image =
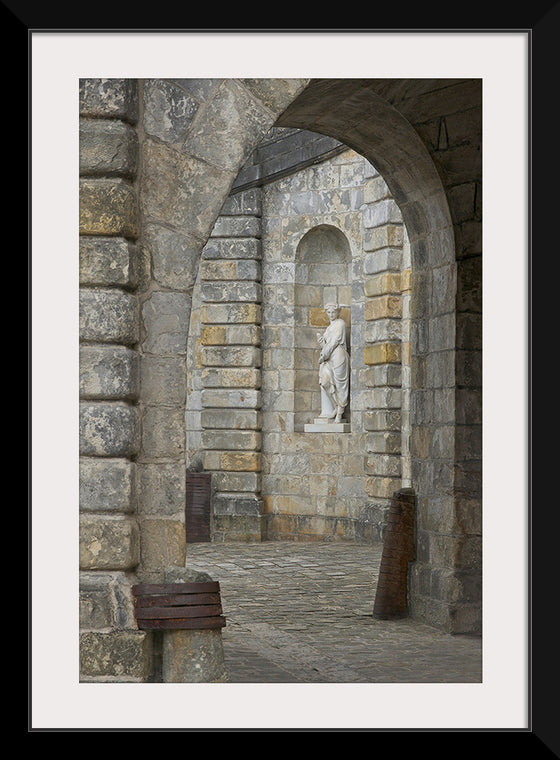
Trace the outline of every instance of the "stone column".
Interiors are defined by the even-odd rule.
[[[225,663],[221,628],[209,629],[166,630],[161,632],[161,681],[165,683],[218,683],[227,682],[228,676]],[[171,584],[194,583],[206,583],[213,580],[208,574],[187,568],[167,568],[163,582]]]
[[[261,536],[261,346],[261,284],[260,189],[253,189],[231,196],[224,206],[203,252],[200,271],[201,293],[201,359],[202,367],[201,416],[203,460],[203,470],[213,473],[213,540],[260,540]]]
[[[377,503],[387,509],[393,493],[400,488],[402,472],[401,460],[402,398],[402,302],[401,279],[403,234],[402,216],[394,200],[389,197],[388,190],[384,193],[376,185],[377,201],[368,205],[364,213],[364,247],[367,253],[364,259],[364,289],[366,297],[364,308],[365,332],[364,363],[366,367],[362,375],[363,385],[369,388],[363,425],[368,432],[366,443],[366,470],[369,475],[366,486],[367,493]],[[378,178],[377,184],[384,181]]]
[[[137,259],[138,215],[134,183],[137,169],[137,92],[134,80],[81,80],[80,85],[80,531],[80,653],[82,681],[144,681],[148,673],[149,643],[145,633],[135,630],[129,576],[139,562],[139,535],[136,517],[136,466],[134,460],[139,448],[139,362],[138,351]]]

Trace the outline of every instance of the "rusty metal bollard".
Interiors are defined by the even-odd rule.
[[[186,476],[185,526],[186,543],[211,542],[211,473],[189,472]]]
[[[373,611],[373,616],[378,619],[396,619],[406,617],[408,613],[407,591],[408,587],[408,565],[414,558],[414,518],[415,496],[413,489],[406,488],[394,492],[387,520],[387,524],[379,573],[379,577]]]

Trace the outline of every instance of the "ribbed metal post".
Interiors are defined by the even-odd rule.
[[[396,619],[408,616],[408,602],[407,598],[408,582],[408,570],[409,564],[414,558],[414,519],[415,497],[413,489],[401,489],[393,494],[388,517],[379,574],[379,578],[374,605],[373,616],[378,619]]]
[[[186,543],[211,542],[211,473],[187,473],[186,478],[185,530],[186,530]]]

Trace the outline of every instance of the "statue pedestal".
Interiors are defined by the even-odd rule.
[[[313,423],[304,424],[304,432],[325,433],[346,433],[350,432],[350,423],[342,421],[344,422],[337,423],[333,421],[328,421],[316,417]]]

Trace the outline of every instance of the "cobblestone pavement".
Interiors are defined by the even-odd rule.
[[[225,660],[230,683],[477,683],[482,681],[480,637],[450,635],[407,618],[393,621],[374,619],[372,614],[382,547],[335,542],[306,543],[264,542],[259,544],[190,544],[187,549],[187,567],[205,572],[220,583],[222,605],[227,624],[222,633]]]

